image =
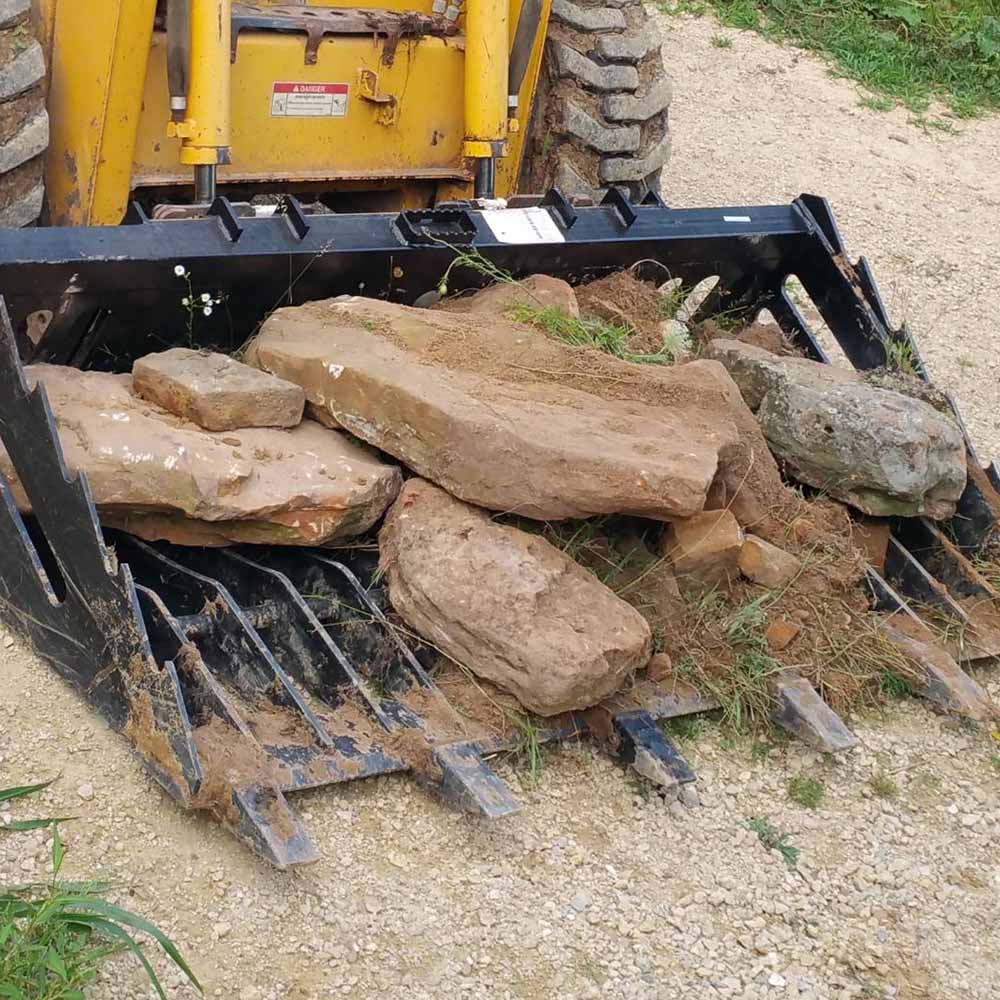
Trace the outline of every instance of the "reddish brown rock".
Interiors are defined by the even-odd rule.
[[[304,387],[309,403],[326,409],[344,429],[396,457],[422,476],[469,503],[539,519],[556,519],[619,512],[660,519],[689,516],[701,510],[722,456],[737,448],[738,438],[722,379],[739,395],[719,364],[701,361],[671,368],[629,364],[597,351],[569,346],[526,326],[497,318],[489,324],[471,323],[465,316],[360,298],[341,298],[276,311],[267,321],[249,353],[250,362]]]
[[[778,619],[770,624],[765,631],[765,638],[769,647],[774,651],[781,651],[787,648],[797,637],[801,630],[801,625],[785,619]]]
[[[852,540],[857,548],[862,552],[867,562],[880,573],[885,573],[885,565],[891,531],[888,519],[866,518],[851,522],[851,532]]]
[[[738,564],[741,573],[751,581],[770,588],[780,587],[791,581],[801,571],[802,563],[798,558],[775,545],[754,535],[747,535],[739,553]]]
[[[635,670],[645,666],[650,657],[651,633],[643,617],[587,571],[543,538],[494,521],[487,512],[465,504],[424,480],[410,479],[391,508],[378,538],[393,607],[414,630],[479,676],[509,691],[529,710],[545,716],[592,706],[618,689]]]
[[[726,584],[737,576],[739,555],[743,541],[743,531],[730,510],[703,512],[688,518],[672,522],[664,533],[660,550],[671,562],[679,582],[708,588]]]
[[[650,659],[647,668],[647,679],[654,683],[660,683],[672,678],[673,674],[673,667],[671,657],[666,652],[660,652],[653,655]]]
[[[69,469],[85,471],[102,521],[150,539],[164,538],[181,544],[222,545],[234,542],[268,542],[284,544],[322,544],[366,531],[381,515],[400,489],[400,470],[384,464],[343,436],[309,420],[290,430],[256,428],[225,432],[208,432],[132,395],[130,377],[36,364],[25,369],[29,382],[43,382],[59,429],[62,447]],[[28,505],[6,454],[0,449],[0,470],[10,481],[20,507]]]
[[[221,431],[255,427],[293,428],[302,421],[305,394],[299,386],[242,363],[224,354],[180,348],[145,356],[134,363],[132,375],[135,394],[208,430]]]

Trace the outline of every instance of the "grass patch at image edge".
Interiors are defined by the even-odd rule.
[[[59,878],[67,851],[59,832],[59,823],[69,821],[68,817],[13,821],[0,827],[0,837],[40,829],[51,829],[51,874],[48,881],[23,885],[0,884],[0,997],[4,1000],[85,1000],[84,989],[95,982],[99,968],[113,955],[129,951],[140,962],[158,997],[166,1000],[166,994],[137,934],[145,935],[157,944],[200,994],[202,987],[172,940],[144,918],[109,902],[104,897],[113,886],[100,881],[70,882]],[[52,781],[0,790],[0,804],[34,795],[51,785]]]
[[[712,10],[727,27],[756,31],[768,38],[790,40],[800,47],[824,54],[832,60],[839,74],[857,81],[875,93],[889,96],[921,116],[935,99],[960,118],[968,118],[1000,109],[1000,8],[995,0],[740,0],[661,0],[660,7],[667,14],[684,13],[700,15]],[[868,98],[865,105],[884,110],[891,104]]]

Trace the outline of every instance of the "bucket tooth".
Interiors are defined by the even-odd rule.
[[[460,809],[490,819],[497,819],[519,812],[522,807],[507,786],[485,762],[475,746],[467,744],[449,744],[432,750],[433,759],[442,772],[440,791],[445,799]]]
[[[315,862],[321,856],[295,813],[291,809],[281,792],[271,788],[258,786],[247,786],[232,790],[232,802],[236,813],[235,822],[227,822],[237,837],[276,867],[283,868]]]
[[[891,612],[882,625],[886,633],[925,675],[926,685],[917,690],[918,694],[945,711],[981,720],[997,717],[997,708],[988,694],[973,678],[966,673],[946,649],[938,642],[930,629],[911,608],[903,597],[870,566],[867,571],[868,583],[876,595],[880,609]]]
[[[935,524],[925,518],[897,522],[890,552],[895,552],[895,557],[887,561],[887,572],[897,572],[900,588],[904,594],[933,605],[959,626],[954,639],[944,641],[956,659],[965,661],[1000,655],[1000,596]]]
[[[859,741],[840,718],[820,696],[809,682],[795,671],[785,670],[775,675],[771,680],[771,686],[778,703],[774,716],[775,722],[810,746],[824,753],[840,752],[855,747]]]
[[[661,787],[669,789],[696,781],[696,777],[690,765],[677,748],[664,734],[660,726],[649,712],[638,710],[617,715],[612,719],[618,742],[617,755],[622,762],[629,765],[640,775]]]
[[[951,655],[935,641],[933,634],[921,623],[909,619],[903,611],[881,624],[882,631],[924,675],[925,685],[919,690],[919,694],[946,712],[963,716],[979,721],[988,721],[998,717],[997,708],[983,688],[963,670]]]

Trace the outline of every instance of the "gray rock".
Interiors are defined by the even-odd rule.
[[[938,519],[951,517],[967,480],[966,453],[962,433],[956,421],[926,402],[892,390],[868,385],[860,374],[800,358],[779,357],[755,346],[729,340],[714,340],[707,348],[708,355],[724,363],[757,418],[772,450],[799,480],[814,486],[872,516],[925,515]]]

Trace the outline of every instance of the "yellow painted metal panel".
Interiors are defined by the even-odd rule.
[[[232,165],[220,168],[219,181],[320,181],[350,178],[468,178],[461,152],[463,133],[463,52],[454,39],[424,38],[413,44],[399,44],[391,66],[382,64],[382,46],[369,36],[342,36],[322,41],[315,66],[304,63],[304,40],[301,36],[245,31],[240,36],[237,61],[232,68]],[[179,164],[179,141],[166,139],[164,124],[169,117],[165,36],[156,32],[151,53],[135,159],[133,187],[190,182],[190,171]],[[377,93],[396,101],[395,124],[386,124],[386,104],[361,97],[359,73],[363,69],[377,74]],[[281,102],[276,83],[326,87]]]
[[[465,22],[466,30],[465,123],[466,138],[470,144],[466,148],[467,155],[478,156],[497,155],[487,146],[483,152],[472,149],[473,144],[498,143],[504,140],[507,132],[508,56],[510,39],[508,26],[509,0],[467,0]]]
[[[497,162],[497,196],[508,197],[516,193],[525,143],[534,110],[534,103],[545,50],[545,41],[551,8],[551,0],[544,0],[541,13],[541,24],[520,92],[517,120],[519,128],[509,135],[507,156]],[[516,20],[520,13],[521,0],[512,0],[511,23],[516,26]]]
[[[51,125],[50,149],[46,174],[47,195],[52,223],[59,225],[115,224],[121,220],[127,207],[131,172],[156,1],[152,0],[103,0],[87,3],[71,1],[58,3],[54,29],[49,105]]]

